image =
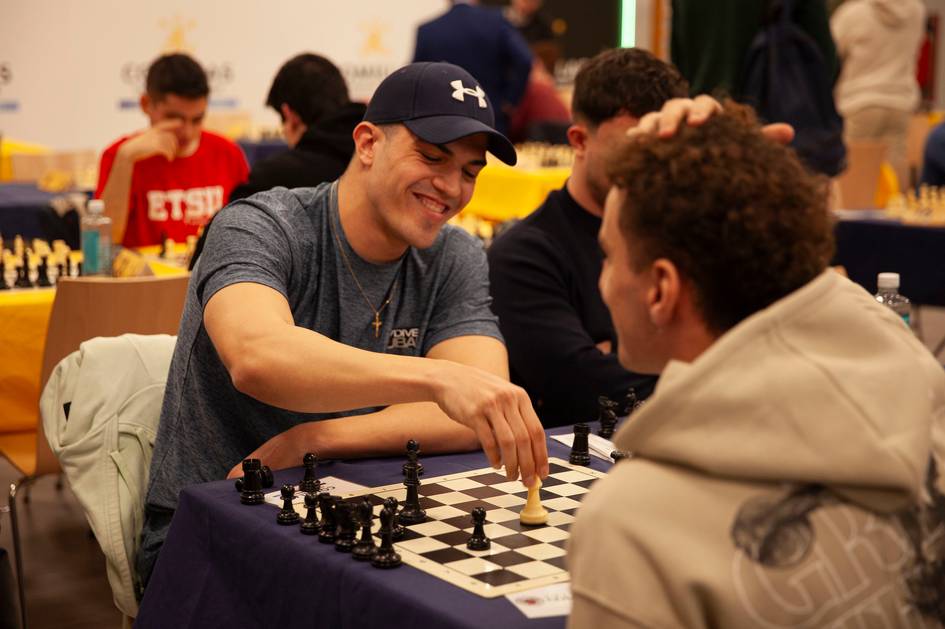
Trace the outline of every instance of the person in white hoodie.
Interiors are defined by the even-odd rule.
[[[586,495],[572,528],[567,560],[572,579],[571,627],[753,627],[941,627],[945,618],[945,499],[940,475],[945,454],[945,372],[897,315],[827,266],[834,247],[823,181],[807,172],[789,149],[764,137],[751,110],[731,102],[700,126],[683,126],[677,133],[658,119],[679,104],[669,103],[662,113],[648,114],[608,161],[613,186],[606,201],[600,241],[606,256],[599,285],[616,327],[621,365],[628,369],[662,373],[654,394],[616,433],[616,447],[634,454],[619,463]]]
[[[838,110],[845,119],[845,138],[847,142],[859,140],[881,142],[887,145],[887,158],[895,170],[901,187],[910,185],[906,148],[909,119],[919,103],[920,92],[916,77],[917,57],[924,31],[926,8],[921,0],[845,0],[832,15],[830,23],[842,69],[834,90]]]

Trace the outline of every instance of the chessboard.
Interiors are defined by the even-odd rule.
[[[569,580],[564,559],[570,526],[582,499],[594,481],[607,475],[587,467],[572,465],[560,459],[549,458],[549,476],[544,479],[540,491],[541,503],[549,513],[547,525],[529,526],[519,523],[519,513],[526,502],[527,491],[520,481],[508,481],[504,475],[490,467],[459,473],[424,479],[419,487],[420,505],[426,512],[426,520],[418,524],[406,525],[405,535],[393,545],[404,563],[485,598],[490,598]],[[360,503],[366,496],[373,506],[373,533],[379,538],[379,516],[384,499],[392,497],[402,503],[407,491],[402,483],[339,494],[344,502]],[[465,547],[473,529],[471,513],[477,506],[486,510],[485,534],[491,541],[491,548],[482,552]],[[304,517],[305,507],[297,493],[294,508]]]

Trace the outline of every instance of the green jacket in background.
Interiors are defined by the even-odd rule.
[[[707,93],[732,95],[742,73],[745,58],[754,37],[760,31],[768,4],[765,0],[672,0],[673,13],[672,18],[671,53],[672,61],[689,82],[691,95]],[[830,31],[826,0],[795,0],[794,20],[802,30],[812,37],[822,52],[828,65],[829,75],[835,80],[839,72],[839,65],[835,47]]]

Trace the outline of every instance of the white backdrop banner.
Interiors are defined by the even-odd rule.
[[[299,52],[313,52],[329,57],[343,72],[354,100],[366,100],[383,77],[411,60],[417,26],[447,9],[446,0],[162,0],[158,2],[106,0],[0,0],[0,132],[4,137],[43,144],[55,149],[104,148],[110,141],[148,124],[138,107],[147,67],[158,55],[178,50],[191,54],[207,69],[211,86],[210,112],[247,111],[257,125],[277,126],[278,115],[263,104],[273,77],[281,64]]]

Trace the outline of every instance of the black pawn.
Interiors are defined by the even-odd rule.
[[[62,263],[61,262],[56,264],[57,270],[57,274],[56,278],[57,282],[57,284],[59,280],[64,277],[64,268]]]
[[[630,387],[626,395],[622,411],[622,415],[629,416],[643,404],[643,401],[639,400],[634,389],[636,388]]]
[[[620,450],[615,450],[610,453],[610,456],[613,460],[615,464],[620,462],[620,461],[628,458],[632,455],[628,452]]]
[[[41,263],[38,268],[37,286],[42,287],[48,287],[52,286],[48,273],[48,256],[43,256],[41,259]]]
[[[613,436],[617,421],[615,410],[617,404],[605,396],[598,397],[598,404],[599,412],[598,416],[600,427],[598,435],[605,439],[609,439]]]
[[[404,481],[404,485],[407,487],[407,492],[403,507],[400,512],[399,517],[400,521],[407,525],[422,523],[426,518],[426,512],[420,507],[419,500],[418,488],[420,484],[416,467],[408,464],[407,469],[407,476]]]
[[[335,549],[340,552],[351,552],[355,544],[355,527],[353,519],[353,512],[354,504],[342,501],[341,498],[336,496],[335,499],[335,511],[337,526],[335,540]]]
[[[381,525],[381,543],[379,548],[375,552],[371,561],[373,567],[380,568],[393,568],[401,565],[401,557],[394,549],[391,535],[392,531],[392,522],[394,514],[386,507],[381,510],[379,517]]]
[[[588,441],[589,427],[586,423],[578,423],[574,425],[574,437],[572,447],[569,458],[571,464],[588,466],[590,463],[590,458]]]
[[[240,503],[250,505],[262,504],[264,500],[260,475],[261,464],[259,459],[247,459],[242,462],[243,477],[242,482],[237,481],[237,488],[240,492]]]
[[[406,450],[407,462],[402,466],[403,475],[406,476],[408,472],[408,467],[413,466],[416,468],[418,477],[423,474],[423,465],[418,460],[420,448],[419,444],[415,439],[410,439],[406,444]]]
[[[317,497],[313,494],[307,493],[304,498],[304,502],[307,509],[306,516],[300,527],[301,533],[308,535],[316,535],[319,531],[319,526],[316,507],[317,507]]]
[[[376,548],[371,530],[373,517],[373,508],[369,499],[365,498],[356,506],[357,520],[361,527],[361,537],[351,550],[353,558],[360,561],[366,561],[371,559],[375,552]]]
[[[468,549],[480,551],[489,549],[491,545],[491,541],[486,536],[484,532],[484,528],[486,513],[482,507],[477,507],[472,510],[472,516],[474,527],[472,534],[466,544]]]
[[[320,490],[321,483],[316,477],[317,454],[310,452],[305,454],[303,458],[304,472],[304,477],[299,483],[299,490],[308,493],[316,493]]]
[[[73,273],[73,264],[71,256],[67,255],[65,258],[66,265],[65,270],[65,277],[71,277]]]
[[[4,250],[0,249],[0,290],[5,290],[9,289],[6,280],[6,270],[5,263],[3,259],[3,251]]]
[[[318,503],[322,518],[319,527],[319,541],[323,543],[333,543],[335,539],[336,525],[333,496],[326,492],[318,493]]]
[[[293,525],[299,523],[300,517],[294,508],[293,501],[295,491],[292,485],[286,484],[282,486],[280,493],[283,500],[283,505],[277,515],[277,523],[281,525]]]
[[[22,264],[17,267],[17,276],[13,287],[20,288],[28,288],[32,287],[29,277],[29,268],[26,260],[26,256],[24,255]]]
[[[392,537],[393,541],[399,541],[406,535],[406,528],[399,523],[399,519],[398,512],[399,504],[396,498],[388,497],[383,502],[384,506],[390,509],[392,514]]]

